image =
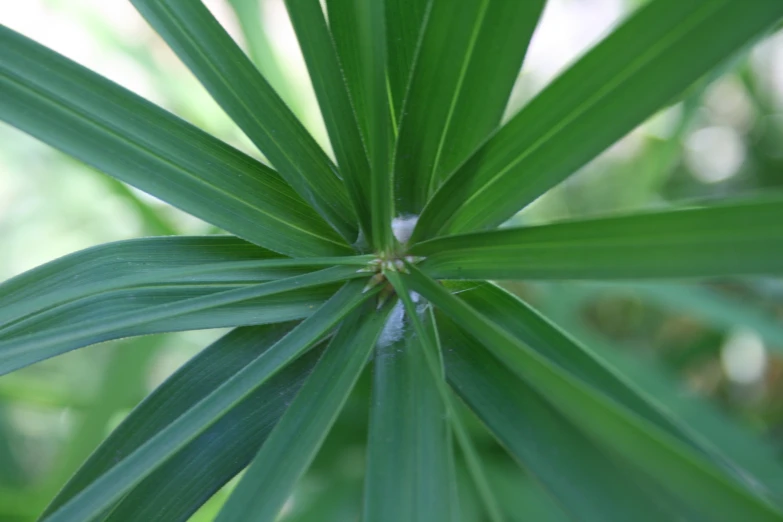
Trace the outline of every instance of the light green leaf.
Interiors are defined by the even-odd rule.
[[[197,77],[214,98],[303,199],[307,200],[350,244],[356,240],[358,232],[356,218],[336,169],[326,154],[229,35],[199,0],[132,0],[132,3]]]
[[[366,147],[370,165],[369,200],[371,212],[373,247],[378,251],[392,251],[395,241],[391,227],[391,221],[394,216],[393,186],[391,172],[391,147],[393,142],[392,117],[387,85],[386,64],[387,53],[384,2],[368,2],[364,0],[326,0],[330,27],[345,75],[346,81]]]
[[[317,272],[195,297],[114,313],[101,314],[99,309],[80,322],[66,321],[48,328],[0,342],[0,374],[9,372],[41,360],[84,346],[116,338],[158,331],[156,328],[167,327],[170,320],[201,312],[208,312],[218,308],[304,288],[315,287],[359,277],[365,274],[357,274],[354,267],[334,267]],[[263,307],[258,312],[263,316]],[[194,324],[189,329],[197,328]]]
[[[413,237],[415,241],[438,236],[497,226],[575,171],[667,103],[671,102],[698,78],[773,25],[783,14],[783,3],[777,0],[657,0],[647,3],[617,29],[553,82],[486,143],[448,179],[425,209]]]
[[[352,250],[275,172],[258,162],[115,84],[5,27],[0,28],[0,118],[45,142],[108,174],[245,239],[287,255],[300,256],[329,256],[350,254]]]
[[[428,366],[424,350],[431,349],[411,327],[405,316],[403,304],[397,303],[375,350],[372,396],[365,479],[364,522],[397,522],[403,520],[414,522],[450,522],[458,519],[457,506],[454,497],[456,487],[451,439],[446,407],[441,397],[432,373]]]
[[[581,431],[544,400],[541,395],[507,369],[476,341],[467,335],[446,317],[438,314],[438,325],[443,341],[447,375],[451,384],[511,454],[575,520],[595,520],[625,522],[629,520],[650,521],[674,520],[674,514],[656,503],[656,498],[638,484],[630,470],[614,461]]]
[[[355,113],[353,109],[338,56],[319,1],[315,0],[286,0],[286,5],[304,57],[338,164],[349,195],[356,211],[367,243],[372,244],[371,210],[369,203],[370,190],[369,163]]]
[[[321,351],[315,350],[300,358],[260,387],[138,485],[114,508],[108,520],[184,521],[205,501],[249,462],[282,414],[314,366]],[[208,347],[178,370],[135,409],[84,464],[55,499],[43,515],[53,512],[175,420],[178,416],[215,390],[283,337],[294,325],[279,325],[236,329]]]
[[[217,518],[218,522],[244,522],[248,520],[274,522],[297,482],[307,469],[342,408],[366,363],[392,307],[377,312],[372,306],[365,306],[343,322],[338,332],[298,394],[261,448]]]
[[[402,111],[394,160],[396,199],[399,213],[419,215],[434,189],[499,125],[533,31],[544,4],[543,0],[509,2],[433,0],[424,26],[421,44],[411,75],[410,84]]]
[[[479,341],[510,370],[542,395],[568,419],[606,449],[616,454],[654,480],[659,487],[711,520],[728,522],[743,519],[778,521],[783,520],[783,515],[767,501],[761,498],[736,476],[727,473],[677,438],[629,410],[560,366],[545,358],[488,318],[479,313],[414,267],[410,266],[411,274],[405,276],[408,285],[438,307]]]
[[[625,216],[556,223],[542,226],[506,229],[436,239],[413,246],[411,253],[428,258],[419,266],[432,277],[458,279],[618,279],[708,277],[731,275],[777,275],[783,272],[783,198],[767,198],[706,207],[633,214]]]
[[[168,459],[211,426],[230,410],[288,364],[311,347],[348,314],[375,293],[371,292],[362,293],[363,282],[356,281],[348,283],[330,300],[288,334],[201,400],[185,411],[175,420],[122,460],[44,520],[48,522],[69,522],[73,520],[88,520],[99,515],[120,499],[138,483],[157,469]]]

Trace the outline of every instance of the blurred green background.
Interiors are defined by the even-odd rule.
[[[642,283],[516,283],[510,288],[524,296],[698,430],[730,443],[753,433],[783,456],[783,280],[715,280],[708,284]],[[756,193],[783,187],[783,32],[763,39],[691,89],[683,99],[654,117],[511,221],[515,224],[538,223],[571,217],[667,206],[677,201]],[[209,330],[132,339],[92,346],[0,378],[0,522],[34,520],[74,470],[141,399],[192,355],[224,332]],[[65,254],[103,242],[149,235],[216,233],[210,226],[90,169],[0,123],[0,280]],[[0,22],[95,70],[254,156],[259,154],[128,3],[120,0],[0,0]],[[278,91],[328,150],[326,134],[282,0],[216,0],[205,2],[244,47]],[[284,520],[354,520],[360,501],[369,382],[362,380],[307,476],[285,510]],[[625,0],[550,0],[506,113],[511,114],[640,2]],[[475,420],[472,426],[500,494],[519,504],[518,520],[561,520],[561,516]],[[193,518],[210,521],[225,496],[223,490]],[[476,501],[467,490],[462,496],[466,513],[477,512]]]

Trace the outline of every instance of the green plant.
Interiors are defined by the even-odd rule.
[[[47,521],[187,519],[213,493],[249,464],[217,520],[275,520],[298,479],[307,469],[371,356],[372,391],[363,510],[365,521],[458,520],[453,436],[489,521],[504,520],[515,509],[499,499],[472,442],[464,403],[572,518],[583,520],[782,520],[781,471],[698,433],[547,318],[489,280],[696,278],[783,274],[783,198],[773,197],[538,226],[493,230],[689,87],[713,67],[771,27],[783,14],[779,0],[652,0],[499,128],[499,123],[544,1],[326,0],[326,17],[318,0],[288,0],[287,5],[309,69],[339,170],[201,3],[183,0],[132,0],[134,4],[271,163],[275,171],[89,71],[5,28],[0,31],[0,113],[6,121],[116,178],[156,196],[235,235],[149,238],[108,244],[64,257],[10,280],[0,287],[0,372],[5,373],[79,347],[116,338],[187,329],[237,328],[195,357],[139,406],[87,461],[43,514]]]

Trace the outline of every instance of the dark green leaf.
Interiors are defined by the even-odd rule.
[[[51,514],[46,520],[50,522],[63,522],[75,520],[89,520],[99,515],[119,500],[141,481],[152,473],[180,450],[206,430],[271,377],[312,346],[349,313],[375,293],[361,293],[363,282],[348,282],[333,298],[279,341],[249,363],[245,367],[187,410],[182,412],[179,417],[149,439],[74,497]]]
[[[306,115],[296,88],[292,85],[279,56],[277,56],[270,40],[271,35],[264,25],[264,14],[261,8],[261,0],[228,0],[235,13],[247,46],[248,54],[262,75],[275,91],[300,119]]]
[[[778,521],[783,520],[783,515],[767,501],[758,496],[756,488],[738,476],[718,467],[679,439],[631,411],[559,365],[549,360],[491,320],[477,311],[411,266],[411,275],[405,275],[408,285],[442,310],[482,344],[517,376],[526,382],[568,419],[606,449],[610,449],[655,481],[656,485],[711,520],[728,522],[743,519]]]
[[[426,362],[443,404],[457,440],[464,456],[468,468],[491,522],[502,522],[503,518],[496,500],[489,485],[480,460],[467,431],[453,402],[452,395],[446,384],[442,358],[440,342],[435,324],[435,319],[431,309],[416,303],[411,292],[395,271],[385,272],[385,276],[394,287],[404,305],[408,320],[413,325],[413,329],[420,341],[421,349],[424,353]],[[427,320],[426,325],[420,316],[426,313]]]
[[[776,0],[657,0],[648,3],[543,91],[457,170],[441,188],[423,213],[414,236],[415,240],[497,226],[583,165],[659,109],[674,99],[703,74],[771,26],[783,15],[783,2]]]
[[[345,75],[348,88],[367,149],[370,167],[369,199],[371,212],[373,246],[378,251],[392,251],[395,242],[391,227],[391,221],[394,216],[393,186],[391,172],[391,145],[393,141],[392,119],[386,71],[386,59],[387,53],[384,2],[360,0],[326,0],[330,26]]]
[[[226,289],[303,274],[318,267],[354,263],[359,267],[368,259],[362,257],[289,259],[236,238],[223,236],[148,238],[108,243],[68,255],[45,264],[0,284],[0,337],[4,337],[10,325],[33,314],[48,310],[67,303],[92,296],[98,299],[110,298],[114,292],[152,286],[177,290],[199,288],[202,293],[212,293]]]
[[[730,275],[777,275],[783,272],[783,198],[768,198],[708,207],[656,212],[475,233],[432,240],[414,246],[410,252],[428,258],[420,265],[424,271],[435,278],[498,279],[617,279],[707,277]]]
[[[368,244],[372,244],[371,208],[369,203],[370,189],[370,168],[365,148],[352,105],[334,44],[328,29],[319,0],[286,0],[286,5],[310,74],[313,85],[336,158],[347,189],[357,213]]]
[[[397,303],[375,350],[373,384],[365,481],[364,522],[397,522],[402,520],[414,522],[448,522],[458,519],[457,506],[454,500],[454,475],[452,446],[446,407],[427,363],[424,350],[430,349],[414,331],[406,320],[403,304]]]
[[[358,231],[356,219],[336,169],[329,158],[243,52],[199,0],[132,0],[133,4],[193,72],[226,112],[264,154],[291,186],[307,201],[350,243],[356,241]]]
[[[115,84],[5,27],[0,28],[0,118],[43,141],[110,175],[239,236],[283,254],[298,256],[326,256],[351,254],[351,249],[276,173],[256,161]]]
[[[438,323],[444,346],[444,354],[448,379],[462,397],[519,463],[557,500],[558,504],[576,520],[595,520],[625,522],[629,520],[650,521],[674,520],[673,515],[662,506],[656,505],[653,497],[636,483],[630,471],[612,460],[577,428],[553,408],[534,390],[508,370],[480,345],[445,317],[438,315]]]
[[[168,521],[184,520],[218,489],[250,461],[316,362],[319,352],[313,351],[293,363],[251,394],[211,427],[177,453],[165,464],[136,487],[113,510],[109,520],[133,520]],[[291,324],[237,329],[204,350],[174,374],[136,408],[85,463],[47,509],[45,516],[57,509],[175,420],[178,416],[204,398],[273,345],[291,329]]]
[[[531,36],[544,4],[543,0],[516,1],[512,2],[433,0],[425,24],[420,48],[416,58],[402,112],[394,161],[394,170],[398,213],[418,215],[434,190],[499,124],[518,73]]]
[[[164,300],[170,300],[160,304],[114,313],[110,309],[102,313],[100,307],[80,322],[59,321],[49,329],[44,329],[0,342],[0,373],[6,373],[44,359],[84,346],[124,336],[160,331],[155,328],[168,328],[170,319],[181,318],[196,313],[207,312],[229,305],[244,303],[267,296],[272,296],[294,290],[320,286],[357,277],[364,274],[357,274],[354,267],[334,267],[317,272],[190,298],[172,301],[169,290],[163,292]],[[263,306],[256,312],[263,316]],[[196,325],[188,325],[191,330]]]
[[[261,448],[217,518],[219,522],[246,522],[250,513],[255,522],[273,522],[299,479],[305,472],[332,426],[367,361],[389,314],[390,306],[378,312],[371,305],[345,320],[311,375]]]
[[[419,43],[424,22],[432,0],[385,0],[388,83],[389,93],[395,121],[400,121],[405,96],[408,89],[410,76]]]

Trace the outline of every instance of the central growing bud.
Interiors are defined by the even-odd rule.
[[[375,257],[362,271],[373,274],[364,289],[364,293],[379,285],[385,285],[379,297],[379,306],[383,304],[394,291],[384,274],[390,272],[408,273],[408,265],[414,265],[425,258],[406,255],[407,243],[417,222],[418,216],[405,216],[396,218],[392,222],[392,230],[397,241],[397,249],[393,252],[378,252]]]

